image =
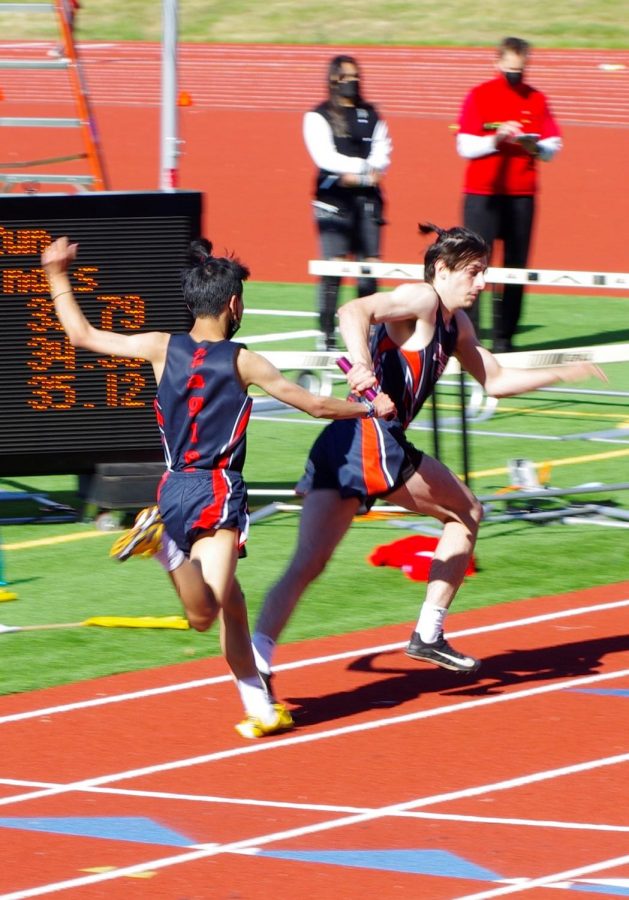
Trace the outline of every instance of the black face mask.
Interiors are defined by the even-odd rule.
[[[339,96],[349,100],[356,101],[360,94],[360,84],[358,80],[351,80],[353,81],[339,82],[338,85],[338,92]]]
[[[230,320],[227,333],[227,339],[231,340],[241,327],[241,322],[234,317],[233,316]]]
[[[523,71],[518,71],[516,72],[503,72],[504,76],[511,87],[515,87],[522,83],[523,77]]]

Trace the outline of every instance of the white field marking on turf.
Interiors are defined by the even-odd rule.
[[[251,315],[257,315],[283,317],[301,317],[316,318],[319,314],[314,311],[310,312],[306,311],[293,310],[265,309],[245,307],[247,318]],[[317,332],[319,335],[321,332]]]
[[[270,333],[259,335],[251,335],[243,334],[241,339],[248,345],[252,344],[277,341],[282,341],[290,339],[315,338],[321,334],[318,330],[306,330],[302,331],[286,332],[274,333]]]
[[[520,879],[514,884],[509,884],[503,887],[478,893],[458,897],[454,900],[489,900],[493,898],[526,891],[540,887],[559,887],[559,883],[573,880],[592,873],[629,864],[629,855],[614,858],[568,870],[532,879]]]
[[[376,719],[368,722],[334,728],[319,732],[274,739],[193,757],[180,759],[82,780],[0,799],[0,807],[40,798],[84,790],[88,788],[180,769],[185,769],[218,761],[325,740],[418,721],[444,715],[477,709],[494,704],[529,698],[568,689],[572,690],[587,684],[596,684],[610,680],[629,676],[629,668],[615,672],[569,679],[564,681],[487,697],[402,715]],[[612,762],[629,761],[629,754],[609,758]],[[579,765],[567,769],[578,771]],[[597,766],[611,763],[597,762]],[[594,764],[588,763],[586,769]]]
[[[255,414],[255,421],[261,421],[274,423],[278,423],[301,424],[322,427],[321,420],[310,417],[306,418],[302,418],[296,417],[289,419],[275,415],[273,416],[260,413]],[[287,407],[288,412],[292,412],[292,408]]]
[[[234,681],[230,675],[222,675],[116,695],[37,709],[26,712],[10,714],[0,717],[0,725],[2,724],[115,703],[224,683]],[[505,622],[448,632],[448,638],[469,636],[536,624],[585,614],[618,609],[629,605],[629,599],[616,601],[528,617]],[[407,641],[381,645],[373,647],[359,648],[338,653],[280,664],[273,668],[275,672],[286,671],[373,654],[395,651],[406,646]]]
[[[474,429],[468,426],[467,433],[474,436],[549,442],[559,442],[571,439],[569,435],[559,436],[512,432],[490,431]],[[588,438],[589,443],[625,444],[629,443],[628,439],[609,438]],[[290,419],[290,424],[316,425],[320,426],[320,422],[311,418],[294,417]],[[281,417],[258,414],[255,421],[276,422],[286,423],[286,419]],[[413,423],[408,430],[424,432],[431,431],[433,427],[430,423]],[[439,433],[461,435],[461,428],[440,426]],[[504,473],[507,469],[501,468],[500,473]]]
[[[483,431],[468,427],[467,432],[471,436],[511,439],[547,442],[564,442],[570,439],[570,435],[559,436],[530,433],[491,431]],[[284,423],[314,426],[320,425],[319,419],[303,418],[296,416],[288,420],[284,417],[267,415],[259,412],[255,414],[255,421],[275,423]],[[597,438],[587,438],[590,443],[600,443],[625,445],[629,443],[629,439],[619,438]],[[421,432],[428,432],[433,430],[432,424],[428,423],[415,423],[407,429]],[[440,426],[439,433],[460,435],[463,429],[456,427],[446,427]],[[507,471],[503,466],[498,473],[503,474]],[[287,412],[292,412],[292,408],[287,407]]]
[[[176,792],[106,787],[91,787],[81,791],[86,793],[135,797],[146,799],[171,800],[185,802],[319,812],[357,813],[368,812],[374,808],[334,804],[301,803],[273,800],[258,800],[247,798],[236,798],[217,795],[196,795]],[[496,825],[550,828],[563,830],[598,831],[617,833],[629,832],[629,825],[596,824],[588,822],[567,822],[555,820],[543,820],[425,812],[405,811],[395,814],[401,817]],[[4,778],[0,778],[0,783],[8,786],[52,788],[59,787],[59,783]]]
[[[477,435],[481,437],[497,437],[523,439],[553,442],[565,440],[565,437],[505,432],[493,432],[481,431],[467,427],[467,433],[471,435]],[[317,425],[321,427],[320,421],[307,418],[296,417],[289,420],[291,424]],[[286,423],[286,418],[261,414],[256,414],[256,421],[275,422],[281,422]],[[413,423],[408,430],[420,431],[424,432],[433,430],[432,424]],[[439,433],[460,435],[462,429],[454,427],[440,427]],[[507,470],[503,467],[500,472],[504,474]],[[622,443],[624,441],[613,441]]]
[[[0,895],[0,900],[19,900],[56,892],[61,890],[109,881],[147,871],[153,871],[226,853],[238,853],[298,837],[307,836],[385,818],[424,806],[467,798],[586,771],[603,766],[629,761],[629,753],[616,757],[611,757],[540,772],[490,784],[467,788],[383,807],[319,823],[307,825],[224,844],[204,845],[203,849],[185,852],[120,868],[113,871],[91,875]],[[575,871],[578,875],[625,863],[629,857],[622,857],[617,860],[597,864]],[[493,892],[459,900],[475,900],[501,895]],[[576,873],[570,872],[548,877],[555,881],[568,878]],[[505,893],[514,893],[520,888],[511,884]],[[537,879],[542,885],[547,879]],[[527,888],[529,884],[534,887],[533,882],[526,882]]]

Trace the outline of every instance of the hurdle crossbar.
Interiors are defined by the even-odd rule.
[[[340,350],[335,352],[323,351],[275,351],[259,350],[258,353],[264,357],[280,370],[302,371],[315,370],[332,370],[340,374],[336,361],[342,354]]]
[[[595,288],[629,290],[629,273],[548,270],[489,267],[486,272],[486,282],[494,283],[575,288]],[[331,260],[310,260],[308,266],[309,274],[318,276],[357,277],[369,277],[402,281],[424,280],[424,265],[418,264],[375,262],[363,262]]]
[[[578,362],[608,363],[629,361],[629,343],[620,343],[594,346],[561,348],[529,351],[518,351],[505,354],[494,354],[499,363],[506,368],[533,368],[563,365]],[[457,360],[451,357],[444,373],[450,375],[459,373],[461,369]]]
[[[510,503],[536,499],[544,499],[568,497],[585,494],[603,493],[629,490],[629,482],[603,483],[584,484],[568,488],[541,488],[532,490],[520,489],[487,495],[479,495],[478,500],[483,503],[498,502]]]
[[[597,363],[625,362],[629,360],[629,343],[620,343],[579,347],[557,348],[544,350],[522,351],[494,354],[502,366],[513,368],[531,368],[567,364],[584,361]],[[322,370],[339,371],[336,362],[342,351],[272,351],[262,350],[258,352],[279,369],[300,371],[309,370]],[[456,374],[461,370],[457,360],[451,358],[443,374]]]

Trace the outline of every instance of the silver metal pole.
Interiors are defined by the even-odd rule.
[[[178,0],[163,0],[162,70],[161,75],[161,151],[160,190],[174,192],[178,185],[178,169],[179,143],[177,131],[177,52],[178,25],[177,12]]]

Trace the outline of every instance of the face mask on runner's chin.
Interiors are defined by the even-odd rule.
[[[523,77],[523,71],[517,71],[515,72],[505,72],[503,73],[508,83],[511,87],[515,87],[522,83]]]
[[[359,98],[360,84],[358,80],[351,80],[353,81],[339,82],[338,85],[338,92],[340,96],[346,99],[354,101]]]

